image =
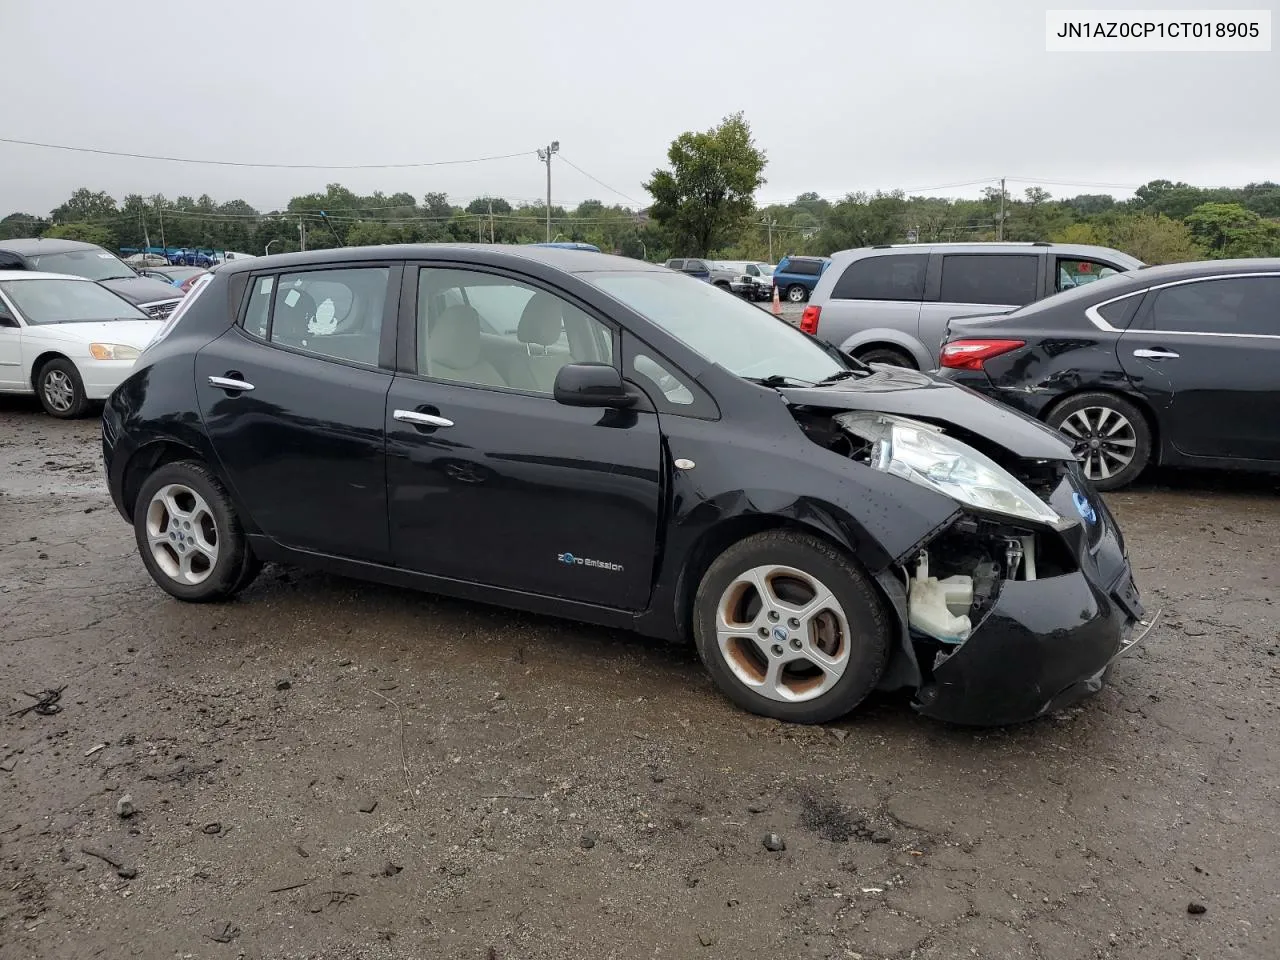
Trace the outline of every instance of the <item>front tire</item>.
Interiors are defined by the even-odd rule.
[[[59,357],[50,360],[43,365],[35,378],[35,388],[43,408],[49,415],[62,419],[74,419],[83,415],[88,405],[82,379],[75,365],[68,359]]]
[[[872,348],[858,354],[858,358],[867,363],[878,363],[910,369],[919,369],[913,359],[903,352],[892,348]]]
[[[808,291],[804,286],[797,284],[793,284],[786,289],[786,299],[792,303],[804,303],[808,298]]]
[[[173,596],[187,602],[213,602],[227,599],[248,585],[261,567],[248,545],[241,523],[223,486],[204,465],[192,460],[162,465],[143,482],[134,509],[135,538],[145,566],[158,585]]]
[[[693,610],[693,630],[700,657],[721,692],[749,712],[785,721],[809,724],[828,722],[848,713],[864,700],[883,675],[891,648],[891,623],[874,585],[851,558],[817,537],[787,529],[753,535],[728,548],[708,569],[697,590]]]
[[[1128,485],[1138,477],[1149,463],[1152,443],[1152,431],[1146,415],[1131,402],[1115,394],[1094,392],[1074,396],[1051,409],[1045,419],[1047,424],[1063,433],[1074,445],[1088,479],[1101,491],[1114,490]]]

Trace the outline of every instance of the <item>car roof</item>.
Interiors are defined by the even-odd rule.
[[[1116,259],[1118,256],[1138,265],[1142,262],[1119,250],[1097,245],[1057,243],[1042,241],[973,241],[969,242],[947,242],[904,244],[889,244],[852,248],[835,252],[831,255],[831,259],[841,262],[856,259],[873,254],[901,254],[941,252],[956,253],[972,253],[1021,252],[1044,249],[1068,256],[1084,258],[1097,257]]]
[[[394,260],[443,260],[461,254],[468,260],[493,264],[531,262],[571,273],[580,273],[623,270],[630,271],[666,272],[662,265],[614,255],[582,250],[519,244],[443,244],[403,244],[357,247],[342,247],[311,251],[279,254],[224,262],[215,268],[216,274],[229,275],[291,267],[304,267],[327,263]]]
[[[89,283],[95,282],[79,276],[55,273],[25,270],[10,270],[0,269],[0,281],[41,280],[70,280]]]
[[[1145,267],[1108,278],[1111,290],[1117,289],[1116,282],[1135,288],[1144,288],[1183,280],[1207,278],[1218,276],[1257,273],[1280,273],[1280,258],[1249,258],[1243,259],[1196,261]]]
[[[11,252],[26,256],[31,255],[49,254],[100,249],[97,245],[85,242],[66,239],[52,238],[20,238],[0,241],[0,250]]]

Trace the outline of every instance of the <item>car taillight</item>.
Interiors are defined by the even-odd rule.
[[[807,305],[803,311],[799,325],[800,330],[811,335],[816,334],[819,323],[821,311],[821,307],[816,305]]]
[[[990,359],[1024,346],[1025,342],[1021,340],[1003,339],[961,339],[944,344],[940,358],[942,368],[948,368],[981,371],[985,362]]]

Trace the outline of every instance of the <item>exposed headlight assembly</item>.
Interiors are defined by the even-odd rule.
[[[97,360],[135,360],[139,355],[139,350],[132,346],[108,343],[91,343],[89,347],[90,355]]]
[[[1015,477],[977,450],[947,435],[935,426],[906,418],[881,413],[849,412],[833,417],[845,430],[872,443],[869,464],[879,470],[911,481],[973,508],[1010,517],[1052,525],[1062,523],[1059,515]]]

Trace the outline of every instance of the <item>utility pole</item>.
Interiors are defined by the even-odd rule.
[[[494,243],[494,224],[493,215],[492,200],[489,198],[488,203],[490,244]]]
[[[156,204],[159,216],[159,225],[161,241],[161,245],[165,252],[166,260],[168,255],[167,245],[165,239],[163,220],[163,208],[157,199]]]
[[[299,219],[299,226],[300,244],[301,252],[306,252],[306,239],[305,222],[304,218],[300,216]]]
[[[545,163],[547,171],[546,232],[547,243],[552,241],[551,225],[551,160],[553,154],[559,152],[560,145],[558,141],[553,141],[545,148],[538,148],[537,153],[539,160]]]
[[[1005,178],[1001,178],[1000,182],[1001,186],[1000,191],[1000,207],[998,227],[998,240],[1003,241],[1005,213],[1005,193],[1006,183]]]
[[[771,219],[767,217],[762,222],[767,227],[768,233],[769,259],[770,264],[774,262],[773,255],[773,229],[777,224],[776,219]]]

